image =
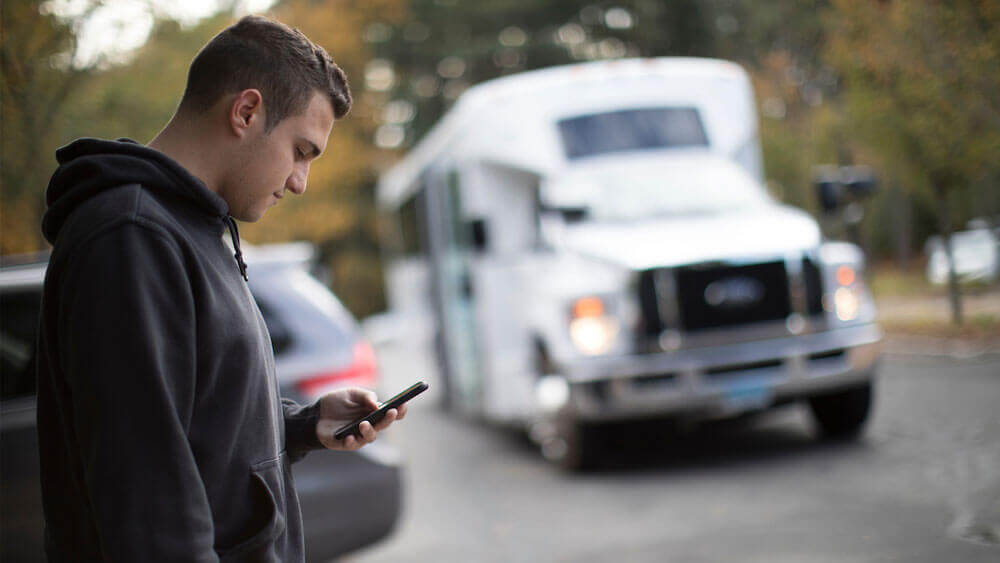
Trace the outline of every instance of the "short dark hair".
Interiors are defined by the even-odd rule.
[[[204,46],[192,62],[189,70],[186,88],[180,104],[180,111],[205,112],[223,96],[251,88],[260,89],[266,108],[266,129],[269,130],[287,117],[303,113],[316,90],[328,97],[337,119],[349,112],[352,100],[345,74],[322,47],[316,45],[297,29],[261,16],[249,15],[222,31]]]

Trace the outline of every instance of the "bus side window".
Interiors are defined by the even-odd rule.
[[[398,214],[398,242],[392,246],[405,257],[410,257],[426,255],[425,239],[423,223],[420,213],[423,206],[423,198],[424,190],[422,189],[413,194],[407,201],[400,206]]]
[[[485,218],[475,218],[465,222],[465,227],[467,231],[467,235],[470,241],[471,250],[479,254],[484,254],[489,250],[487,223]]]

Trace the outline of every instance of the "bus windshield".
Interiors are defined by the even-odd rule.
[[[677,147],[707,147],[709,143],[697,110],[689,107],[660,107],[654,108],[630,109],[572,117],[557,122],[558,127],[567,158],[571,160],[592,156],[616,152]]]
[[[551,206],[583,209],[587,219],[602,221],[616,221],[640,219],[666,215],[680,215],[717,212],[770,203],[770,198],[764,189],[744,169],[726,160],[715,158],[693,158],[650,166],[628,165],[578,171],[551,182],[545,188],[545,200]]]

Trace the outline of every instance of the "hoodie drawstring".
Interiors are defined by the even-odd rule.
[[[231,216],[227,215],[223,218],[229,229],[230,234],[232,238],[233,246],[235,252],[234,257],[238,265],[241,275],[248,283],[247,266],[243,259],[243,257],[240,246],[240,240],[237,226],[235,221]]]

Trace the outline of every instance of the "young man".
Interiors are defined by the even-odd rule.
[[[54,246],[45,283],[38,356],[38,421],[47,552],[50,561],[299,561],[304,557],[301,517],[289,465],[312,449],[356,449],[374,440],[378,432],[405,415],[405,407],[391,411],[376,427],[364,422],[359,436],[336,441],[332,432],[342,423],[377,408],[375,394],[358,388],[335,392],[306,407],[279,398],[271,347],[266,328],[245,283],[247,275],[234,219],[254,222],[289,193],[304,194],[310,163],[324,151],[334,121],[346,114],[352,102],[345,77],[326,52],[299,32],[274,21],[250,16],[223,31],[204,47],[190,66],[187,88],[175,116],[147,147],[130,141],[79,140],[57,151],[60,166],[50,181],[43,232]]]

